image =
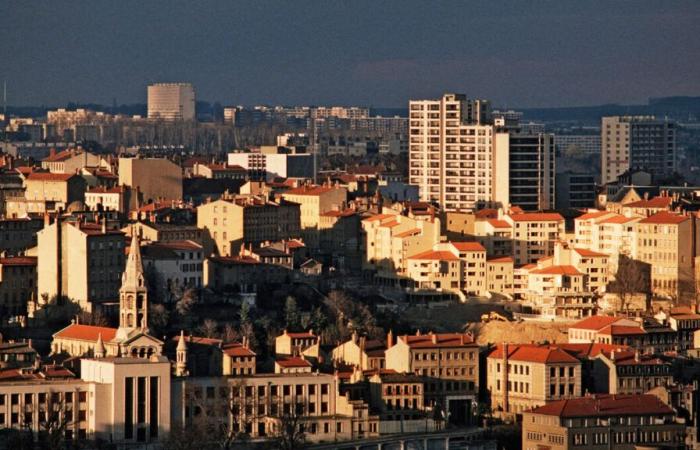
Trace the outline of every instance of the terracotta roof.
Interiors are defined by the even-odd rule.
[[[256,259],[251,257],[245,256],[219,256],[209,258],[210,261],[224,264],[233,265],[251,265],[262,264]]]
[[[616,336],[627,335],[637,335],[646,333],[642,327],[638,326],[616,325],[612,324],[605,327],[599,330],[598,333],[604,335]]]
[[[672,198],[667,196],[658,196],[651,199],[643,199],[638,201],[627,203],[622,205],[623,207],[632,208],[641,208],[662,209],[666,209],[670,206],[672,202]]]
[[[306,247],[304,243],[297,240],[292,239],[287,242],[287,247],[291,249],[296,248],[301,248]]]
[[[478,211],[474,214],[476,218],[485,219],[496,219],[498,216],[498,210],[496,209],[491,208],[487,208]]]
[[[580,255],[586,257],[607,257],[610,256],[604,253],[598,252],[583,248],[574,248],[573,250],[576,252]]]
[[[551,266],[540,269],[533,270],[530,272],[531,274],[554,275],[583,275],[574,266],[568,265],[554,265],[556,266]]]
[[[529,411],[530,413],[554,416],[563,418],[576,417],[610,417],[673,414],[673,410],[656,396],[648,394],[600,394],[565,400],[553,401]]]
[[[459,333],[437,333],[439,334],[415,335],[406,335],[397,337],[412,348],[456,347],[471,347],[476,345],[472,335]]]
[[[104,342],[111,341],[116,336],[117,328],[95,326],[78,324],[72,324],[54,334],[54,338],[59,338],[80,340],[89,341],[97,341],[100,333]]]
[[[513,263],[514,261],[513,257],[509,256],[506,256],[502,257],[496,257],[488,259],[487,258],[487,262],[496,263]]]
[[[623,318],[619,317],[607,316],[603,316],[595,315],[582,320],[570,326],[569,328],[580,329],[593,330],[595,331],[600,330],[616,322],[623,320]]]
[[[629,222],[638,220],[638,218],[631,217],[627,217],[622,215],[615,215],[615,216],[605,219],[599,222],[601,224],[623,224]]]
[[[643,219],[637,223],[644,224],[678,224],[686,221],[690,219],[686,216],[681,215],[665,211],[662,211]]]
[[[480,252],[485,251],[485,248],[478,242],[450,242],[458,251],[463,252]]]
[[[73,156],[82,155],[83,153],[82,151],[78,151],[77,149],[72,148],[65,150],[61,151],[49,156],[42,160],[46,162],[57,162],[66,160]]]
[[[399,222],[395,220],[394,220],[380,224],[380,227],[392,228],[399,225]]]
[[[409,257],[408,259],[421,260],[441,260],[456,261],[460,259],[451,252],[447,251],[429,250]]]
[[[406,231],[395,234],[394,237],[400,237],[400,238],[414,235],[419,234],[421,230],[418,228],[414,228],[412,229],[406,230]]]
[[[291,338],[295,339],[314,338],[318,338],[318,336],[314,335],[312,331],[308,331],[304,332],[286,332],[285,334]]]
[[[608,353],[614,350],[626,350],[629,348],[624,345],[597,343],[564,343],[562,344],[556,344],[561,348],[579,359],[588,358],[593,358],[602,353]]]
[[[124,187],[120,186],[111,187],[109,188],[101,186],[98,186],[87,190],[86,193],[108,193],[119,194],[124,193]]]
[[[579,363],[579,360],[558,346],[546,344],[508,344],[508,360],[531,362],[538,363]],[[499,345],[487,356],[491,358],[503,359],[504,355],[503,345]]]
[[[611,213],[607,211],[593,211],[584,214],[575,218],[575,220],[587,220],[594,219],[602,217]]]
[[[21,256],[16,257],[8,257],[0,258],[0,265],[15,266],[37,266],[37,257]]]
[[[275,362],[282,367],[286,368],[299,367],[311,367],[311,363],[308,361],[300,357],[278,357]]]
[[[223,346],[223,353],[229,356],[255,356],[256,354],[251,350],[247,347],[245,347],[240,343],[228,343]]]
[[[282,195],[297,195],[316,196],[324,194],[336,188],[332,186],[302,186],[300,187],[294,188],[287,191]]]
[[[72,178],[78,176],[74,174],[52,173],[46,172],[32,172],[27,178],[27,180],[32,181],[39,181],[60,182],[64,182]]]
[[[487,221],[492,227],[497,228],[511,228],[511,226],[507,221],[500,219],[491,219]]]
[[[187,251],[197,251],[202,250],[203,247],[199,244],[193,241],[189,240],[178,240],[180,241],[155,242],[148,244],[148,247],[157,248],[161,248],[174,250]]]
[[[364,219],[363,221],[370,222],[381,220],[392,217],[395,217],[395,215],[389,214],[378,214],[371,216]]]
[[[327,211],[320,214],[320,216],[333,217],[347,217],[352,216],[356,214],[356,211],[352,209],[346,209],[342,211],[336,210]]]
[[[510,214],[510,216],[513,221],[521,221],[525,222],[530,221],[562,221],[565,219],[558,213],[521,213],[517,214]]]
[[[615,351],[614,362],[615,365],[623,365],[627,366],[634,365],[665,365],[669,363],[651,355],[638,355],[635,350],[625,349],[620,349]],[[611,360],[611,354],[613,350],[608,350],[601,352]],[[637,361],[637,355],[640,358]]]

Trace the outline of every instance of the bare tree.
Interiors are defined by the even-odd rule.
[[[628,312],[631,302],[635,295],[642,294],[646,295],[647,299],[646,304],[647,309],[650,309],[650,295],[651,291],[650,274],[650,269],[649,265],[622,255],[621,255],[618,263],[618,267],[615,279],[610,285],[610,290],[618,295],[620,300],[618,312]]]
[[[204,336],[208,338],[214,338],[217,334],[218,325],[216,321],[212,319],[205,319],[202,324],[199,328],[199,330]]]
[[[276,439],[276,443],[279,449],[284,450],[297,450],[304,447],[306,439],[305,429],[307,418],[299,412],[292,411],[288,413],[283,414],[279,419]]]

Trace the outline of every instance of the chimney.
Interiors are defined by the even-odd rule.
[[[635,362],[639,363],[641,360],[641,353],[639,349],[636,349],[635,352]]]
[[[386,343],[387,350],[393,346],[393,331],[390,329],[387,334]]]
[[[437,335],[431,333],[431,340],[433,344],[437,344]]]
[[[615,358],[616,349],[613,349],[611,352],[610,356],[610,360],[613,361],[615,361],[616,357]]]

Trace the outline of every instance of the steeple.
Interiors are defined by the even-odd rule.
[[[185,338],[184,331],[181,330],[181,332],[176,350],[175,376],[185,376],[187,373],[186,365],[187,367],[187,347]]]
[[[93,353],[95,358],[104,358],[106,355],[106,349],[103,342],[102,335],[100,332],[98,335],[98,339]]]
[[[122,277],[122,285],[120,289],[120,317],[119,327],[117,335],[118,338],[125,339],[133,330],[140,329],[147,332],[148,320],[148,308],[147,293],[140,249],[140,242],[137,231],[132,228],[132,238],[126,265]]]

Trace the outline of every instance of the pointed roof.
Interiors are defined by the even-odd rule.
[[[184,330],[181,330],[181,332],[176,350],[179,351],[185,351],[187,350],[187,346],[185,341]]]
[[[126,264],[122,277],[122,289],[129,288],[144,288],[143,281],[143,267],[140,246],[140,242],[138,237],[138,233],[132,230],[132,239]]]
[[[100,331],[98,334],[98,338],[96,344],[95,351],[95,355],[99,355],[106,356],[106,349],[102,338],[102,334]]]

